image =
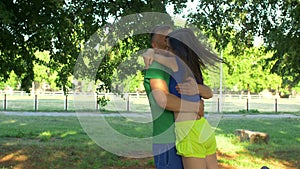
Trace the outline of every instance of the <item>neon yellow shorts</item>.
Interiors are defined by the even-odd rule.
[[[205,118],[202,118],[198,120],[183,121],[179,122],[175,122],[176,143],[177,153],[178,154],[184,157],[191,157],[204,158],[208,155],[210,155],[216,153],[216,141],[214,131],[211,126]]]

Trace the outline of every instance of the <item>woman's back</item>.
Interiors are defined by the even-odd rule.
[[[178,69],[179,68],[177,72],[173,72],[170,77],[169,86],[169,92],[182,99],[190,101],[197,102],[201,99],[201,96],[197,94],[193,95],[181,95],[176,89],[177,84],[185,82],[187,77],[187,73],[189,69],[186,69],[187,64],[186,66],[184,63],[180,58],[176,57],[176,61],[178,65]],[[198,115],[197,116],[197,112],[182,112],[179,117],[179,112],[174,112],[175,118],[176,121],[180,121],[193,120],[197,119]],[[194,75],[190,72],[189,76],[193,76]]]

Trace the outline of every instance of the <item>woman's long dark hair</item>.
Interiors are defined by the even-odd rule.
[[[222,59],[215,55],[202,45],[195,35],[191,30],[187,28],[183,28],[183,29],[176,30],[172,32],[167,36],[170,46],[172,49],[175,55],[177,55],[188,67],[190,69],[197,80],[198,83],[203,84],[203,80],[202,73],[200,68],[207,68],[206,64],[208,64],[212,66],[216,66],[215,62],[222,62]]]

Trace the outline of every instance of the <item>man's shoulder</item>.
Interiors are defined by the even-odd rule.
[[[166,69],[165,68],[165,67],[160,64],[156,62],[151,64],[151,68],[150,66],[145,72],[145,79],[159,79],[168,80],[170,76],[170,75]]]

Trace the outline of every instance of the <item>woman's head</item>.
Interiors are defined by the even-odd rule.
[[[211,52],[206,48],[202,45],[191,29],[185,28],[177,30],[176,30],[170,33],[167,37],[167,45],[174,54],[181,58],[193,73],[194,75],[198,80],[202,80],[202,75],[200,69],[200,67],[206,67],[206,64],[213,65],[217,62],[222,62],[222,60],[217,56]]]

